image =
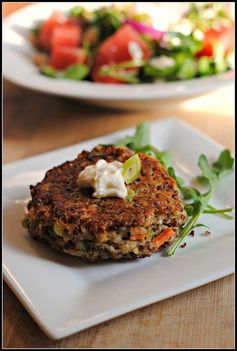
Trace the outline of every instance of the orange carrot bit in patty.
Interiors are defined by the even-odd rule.
[[[144,240],[145,239],[145,235],[141,234],[135,234],[131,236],[130,235],[130,240],[136,241],[137,240]]]
[[[152,243],[156,245],[158,247],[160,247],[162,245],[172,237],[174,233],[174,230],[171,228],[167,228],[165,229],[157,236],[152,240]]]
[[[98,233],[97,232],[96,237],[99,242],[104,242],[108,240],[107,235],[105,232],[100,232],[102,233]]]
[[[133,227],[135,228],[131,228],[130,233],[131,233],[130,240],[136,241],[137,240],[144,240],[146,238],[147,232],[145,229],[146,228],[138,227]]]

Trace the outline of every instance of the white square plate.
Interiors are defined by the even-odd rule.
[[[47,335],[56,340],[122,314],[180,293],[225,276],[234,272],[234,221],[229,221],[216,216],[204,215],[200,221],[210,226],[212,234],[208,237],[203,236],[200,227],[194,238],[186,238],[187,245],[184,249],[179,248],[173,257],[167,257],[159,253],[151,257],[138,260],[121,262],[86,263],[75,257],[64,256],[31,239],[20,223],[27,201],[30,196],[29,185],[42,180],[46,170],[65,161],[74,159],[82,149],[90,149],[100,143],[113,143],[121,137],[133,132],[133,128],[58,150],[8,164],[3,166],[3,201],[4,223],[3,256],[3,270],[5,280],[31,315]],[[217,158],[222,147],[179,120],[171,118],[152,123],[152,143],[160,149],[172,151],[175,169],[179,175],[188,180],[199,173],[197,162],[199,154],[205,153],[210,161]],[[222,180],[211,202],[218,207],[234,206],[234,174],[230,174]]]

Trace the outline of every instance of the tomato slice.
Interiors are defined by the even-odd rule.
[[[97,82],[112,83],[122,83],[122,81],[111,77],[101,76],[99,72],[100,68],[104,65],[123,62],[133,59],[128,49],[129,42],[136,42],[139,46],[143,54],[143,59],[148,59],[152,55],[152,51],[148,44],[143,40],[138,32],[134,28],[127,24],[121,27],[118,31],[104,41],[101,45],[95,59],[92,69],[92,79]]]
[[[207,30],[205,34],[204,33],[203,45],[202,49],[198,52],[196,56],[199,58],[203,56],[207,56],[212,57],[214,54],[214,46],[215,42],[218,42],[222,44],[225,50],[225,54],[227,54],[233,49],[234,45],[234,28],[232,27],[227,27],[221,26],[220,28],[216,29],[210,28],[212,29]]]
[[[53,49],[51,58],[50,65],[56,69],[61,70],[65,69],[66,68],[71,65],[81,63],[85,63],[87,59],[87,53],[83,48],[67,47],[60,47],[60,46]]]
[[[41,26],[39,34],[39,46],[44,49],[49,51],[50,47],[52,34],[55,28],[56,28],[62,24],[65,20],[65,18],[63,14],[57,11],[56,11],[54,12],[53,12],[50,18],[44,22],[43,23]]]
[[[52,36],[51,39],[51,43],[50,45],[52,50],[56,49],[60,47],[79,47],[81,38],[81,31],[79,26],[75,24],[69,23],[64,23],[53,30]]]

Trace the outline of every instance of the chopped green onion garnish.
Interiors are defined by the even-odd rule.
[[[126,184],[130,184],[131,183],[138,178],[141,168],[141,162],[139,157],[138,154],[135,154],[127,160],[125,162],[123,166],[123,177]]]

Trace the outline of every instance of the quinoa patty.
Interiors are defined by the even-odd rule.
[[[139,153],[141,164],[141,171],[139,177],[133,182],[127,186],[129,196],[125,199],[113,197],[99,199],[92,197],[93,189],[81,189],[77,183],[78,174],[89,165],[95,164],[99,159],[104,159],[108,162],[119,161],[123,163],[135,153],[127,147],[96,146],[91,152],[83,151],[75,160],[66,162],[59,166],[53,168],[47,172],[42,182],[30,187],[32,197],[27,206],[28,212],[24,219],[23,224],[34,238],[48,244],[56,250],[92,261],[97,261],[111,258],[113,259],[132,258],[149,256],[163,245],[163,241],[171,242],[179,233],[179,229],[184,223],[186,219],[186,213],[182,202],[179,197],[176,181],[168,175],[165,169],[158,160],[145,154]],[[171,233],[168,239],[161,239],[165,231]]]

